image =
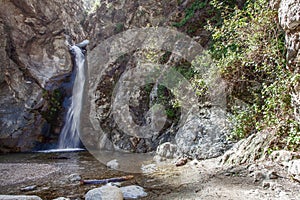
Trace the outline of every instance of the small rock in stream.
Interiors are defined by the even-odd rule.
[[[30,186],[22,187],[20,190],[24,192],[28,191],[32,191],[36,189],[38,187],[36,185],[32,185]]]
[[[114,169],[118,169],[119,168],[119,164],[117,160],[115,159],[113,160],[112,160],[108,162],[107,161],[107,165],[106,163],[107,167]]]
[[[147,194],[141,186],[135,185],[132,185],[123,187],[120,188],[123,194],[124,199],[134,199],[141,198],[147,196]]]
[[[123,196],[122,192],[118,187],[105,185],[106,186],[104,186],[90,190],[86,193],[85,198],[85,200],[123,200]]]

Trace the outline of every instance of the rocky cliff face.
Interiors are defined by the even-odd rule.
[[[80,23],[84,18],[81,4],[74,0],[54,1],[49,1],[27,0],[25,1],[15,0],[9,1],[0,1],[0,57],[1,61],[0,68],[1,69],[0,78],[0,151],[24,151],[31,150],[46,139],[49,133],[49,117],[57,108],[53,108],[54,103],[58,104],[59,100],[55,98],[54,90],[58,88],[65,76],[70,73],[72,66],[71,58],[65,43],[66,35],[71,36],[70,40],[79,41],[84,38],[85,35],[80,25]]]
[[[174,41],[174,49],[162,50],[149,47],[143,49],[143,44],[148,38],[145,34],[134,31],[118,41],[114,47],[111,38],[122,37],[119,33],[127,30],[145,27],[169,27],[175,30],[174,23],[180,21],[184,18],[184,10],[193,6],[193,1],[180,2],[176,1],[134,1],[124,0],[108,2],[104,0],[94,14],[90,15],[86,22],[85,27],[91,39],[90,50],[88,57],[89,68],[100,69],[91,71],[93,77],[99,76],[90,82],[90,87],[97,87],[93,94],[88,94],[91,98],[89,100],[91,112],[83,116],[92,120],[93,127],[100,127],[105,131],[103,135],[98,131],[88,129],[83,132],[89,133],[85,136],[85,143],[92,148],[98,148],[119,149],[131,152],[146,152],[155,151],[158,146],[166,142],[176,143],[179,154],[183,154],[201,159],[219,156],[228,146],[224,142],[226,131],[222,125],[217,127],[215,122],[220,119],[214,119],[216,109],[204,108],[207,113],[200,116],[192,115],[188,116],[188,123],[183,125],[178,123],[182,113],[168,105],[164,105],[168,113],[165,125],[158,133],[152,132],[153,136],[145,138],[128,134],[116,121],[116,115],[122,115],[121,107],[116,112],[113,107],[114,99],[129,99],[129,114],[133,121],[143,129],[151,119],[148,112],[151,106],[158,102],[162,103],[164,98],[169,102],[173,101],[171,92],[166,89],[157,89],[157,83],[150,84],[145,86],[131,85],[134,90],[131,94],[125,92],[126,88],[126,74],[139,71],[138,67],[143,63],[153,63],[158,65],[181,66],[191,67],[191,61],[181,55],[176,54],[176,46]],[[194,16],[186,26],[179,27],[178,31],[188,32],[188,30],[195,30],[190,35],[203,46],[207,45],[209,34],[204,29],[198,28],[208,15],[205,11],[200,9],[194,11]],[[125,54],[115,57],[105,63],[97,61],[107,53],[112,55],[127,48],[132,49]],[[163,43],[171,39],[163,34],[156,40]],[[115,90],[120,79],[122,85],[119,87],[124,93],[116,94]],[[191,44],[183,54],[188,54],[194,48]],[[153,120],[163,121],[162,116],[156,115]],[[112,44],[103,47],[105,39]],[[190,41],[186,39],[184,43]],[[139,40],[141,45],[137,44]]]
[[[101,42],[117,34],[130,29],[145,27],[172,27],[189,35],[203,46],[207,46],[209,39],[209,33],[200,27],[206,23],[205,19],[213,17],[202,8],[193,9],[193,1],[164,0],[160,1],[132,1],[128,0],[110,1],[101,1],[94,13],[87,16],[84,6],[90,9],[95,8],[95,0],[86,1],[66,0],[41,1],[37,0],[9,0],[0,2],[0,57],[1,61],[0,86],[0,151],[22,151],[31,150],[47,140],[58,136],[62,120],[58,115],[63,112],[61,104],[64,94],[60,87],[72,70],[72,62],[65,40],[75,43],[85,39],[90,39],[88,63],[94,63],[95,56],[103,54],[96,47]],[[177,142],[182,152],[203,158],[216,156],[226,148],[223,144],[224,134],[220,129],[211,125],[214,120],[215,108],[204,107],[206,114],[198,118],[194,116],[188,116],[193,120],[181,127],[177,126],[181,111],[173,110],[169,114],[165,126],[159,134],[154,137],[146,139],[125,135],[121,128],[117,125],[113,117],[111,97],[115,86],[122,74],[136,68],[140,62],[153,62],[159,64],[167,64],[173,66],[186,65],[188,61],[173,53],[164,51],[147,49],[135,49],[134,51],[120,56],[114,61],[110,63],[108,68],[101,75],[95,95],[95,109],[92,118],[110,134],[103,138],[98,138],[99,146],[107,148],[120,148],[128,151],[143,152],[155,150],[158,145],[167,141]],[[276,0],[272,3],[279,11],[280,24],[286,32],[286,42],[288,53],[288,66],[296,75],[299,65],[299,3],[294,0]],[[140,89],[130,100],[131,104],[130,111],[136,124],[143,125],[147,122],[146,113],[158,98],[157,85],[153,84]],[[300,102],[299,85],[295,85],[293,96],[296,117],[300,120],[299,110]],[[209,138],[207,133],[214,132],[223,133],[215,138]],[[187,13],[192,11],[194,16],[184,23]],[[162,89],[167,95],[170,101],[172,96],[168,90]],[[241,7],[245,0],[237,1],[237,5]],[[206,154],[202,153],[208,149],[212,150]]]
[[[281,27],[285,30],[285,37],[287,53],[287,63],[289,70],[293,72],[296,77],[297,77],[299,73],[300,61],[300,5],[299,1],[295,0],[282,0],[277,2],[277,6],[279,10],[279,15],[278,15]],[[296,78],[295,79],[294,91],[292,93],[292,99],[294,110],[294,115],[296,120],[300,123],[300,83],[299,78]]]
[[[89,117],[93,119],[97,119],[96,123],[102,127],[106,132],[106,136],[90,136],[90,142],[95,144],[95,138],[99,138],[97,142],[101,148],[111,148],[120,149],[133,152],[147,152],[155,150],[159,144],[170,139],[170,133],[167,129],[171,127],[172,121],[168,120],[167,127],[163,130],[169,133],[163,134],[161,132],[154,138],[147,138],[149,139],[135,137],[125,134],[123,130],[117,124],[114,118],[112,110],[112,95],[117,83],[122,75],[132,69],[136,69],[137,63],[145,59],[147,52],[141,49],[136,49],[133,51],[121,56],[108,65],[106,70],[100,70],[96,93],[93,108],[94,112]],[[176,15],[178,5],[176,1],[135,1],[124,0],[108,2],[103,1],[94,14],[90,15],[85,25],[87,31],[91,39],[90,50],[88,57],[88,63],[91,63],[91,67],[97,68],[94,64],[97,56],[102,54],[102,48],[95,48],[100,42],[129,29],[154,26],[155,27],[162,26],[166,26],[170,24],[170,20]],[[145,125],[146,121],[146,114],[149,109],[150,104],[149,93],[139,87],[137,91],[130,100],[132,102],[130,111],[134,121],[140,125]],[[105,68],[107,66],[98,62],[98,69]],[[122,42],[117,48],[122,48]],[[158,54],[157,50],[154,54]],[[125,96],[120,98],[126,98]]]
[[[82,8],[86,7],[90,9],[95,8],[94,0],[85,2],[71,0],[44,2],[36,0],[13,0],[1,2],[0,41],[2,47],[0,55],[3,61],[0,68],[4,73],[0,74],[1,92],[1,114],[0,151],[23,151],[30,150],[52,137],[57,137],[62,121],[58,114],[62,112],[61,107],[63,95],[60,86],[66,76],[70,73],[72,64],[65,41],[67,36],[70,42],[77,42],[85,38],[84,28],[87,38],[91,41],[88,55],[88,63],[93,63],[99,53],[96,47],[99,43],[117,34],[130,29],[145,27],[174,27],[174,23],[184,20],[190,7],[194,9],[194,1],[132,1],[128,0],[112,1],[101,1],[94,13],[87,16]],[[169,90],[160,88],[154,83],[141,88],[130,100],[130,111],[135,122],[140,125],[144,125],[152,118],[147,118],[147,112],[153,104],[163,102],[168,110],[167,120],[162,130],[153,137],[145,139],[126,135],[116,123],[111,111],[112,107],[111,97],[116,84],[122,74],[136,68],[140,62],[151,62],[164,65],[176,66],[185,65],[188,69],[192,60],[188,61],[174,53],[158,50],[137,48],[132,52],[121,56],[109,65],[108,69],[102,73],[95,96],[97,97],[94,113],[92,117],[109,135],[97,141],[100,147],[122,149],[127,151],[142,152],[154,151],[158,145],[168,141],[174,141],[178,130],[180,134],[176,137],[180,144],[179,149],[186,149],[185,154],[201,155],[202,158],[218,155],[220,148],[203,156],[198,147],[210,140],[206,135],[213,131],[210,120],[198,126],[196,116],[189,116],[196,121],[180,129],[177,122],[180,118],[180,110],[172,109],[168,102],[173,98]],[[202,26],[206,23],[204,19],[211,15],[202,8],[198,8],[192,11],[194,16],[186,25],[177,27],[179,31],[185,32],[199,42],[203,46],[207,46],[209,39],[209,33],[198,25]],[[194,148],[185,146],[185,138],[187,130],[193,130],[194,138],[189,137]],[[210,147],[219,142],[220,138],[213,138],[206,148]],[[200,143],[194,142],[195,138],[200,139]],[[95,139],[91,135],[91,140]]]

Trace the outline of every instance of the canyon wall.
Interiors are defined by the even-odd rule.
[[[34,149],[50,137],[50,121],[55,119],[50,119],[55,113],[60,106],[54,106],[53,104],[60,104],[60,99],[55,99],[55,95],[53,91],[59,87],[66,75],[70,74],[72,67],[72,63],[68,48],[65,43],[66,37],[70,37],[69,41],[79,41],[83,39],[85,34],[80,24],[84,19],[82,7],[80,1],[72,0],[66,0],[62,1],[58,0],[50,1],[28,0],[1,0],[0,3],[0,71],[0,152],[13,151],[26,151]]]

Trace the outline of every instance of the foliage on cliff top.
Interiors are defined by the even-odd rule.
[[[211,31],[213,43],[210,50],[211,55],[223,77],[229,83],[231,90],[229,97],[230,109],[233,113],[232,121],[234,126],[234,130],[232,135],[232,139],[237,139],[242,138],[270,127],[276,131],[278,135],[278,140],[270,147],[274,149],[281,148],[287,148],[294,151],[300,147],[300,126],[294,119],[292,111],[290,90],[293,83],[297,78],[288,71],[285,67],[286,63],[285,58],[284,38],[283,31],[277,26],[277,11],[270,9],[267,0],[247,0],[242,9],[233,8],[217,0],[214,0],[209,3],[221,11],[221,21],[220,25],[210,25],[206,28]],[[242,100],[243,104],[234,105],[237,99]]]

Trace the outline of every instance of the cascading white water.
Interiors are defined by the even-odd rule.
[[[71,99],[71,104],[68,111],[65,119],[65,123],[60,135],[58,147],[58,149],[79,148],[80,143],[79,129],[80,125],[80,116],[82,108],[83,93],[84,89],[85,77],[84,69],[85,57],[82,51],[79,47],[74,45],[70,49],[74,55],[75,59],[75,70],[76,75],[73,87]]]

